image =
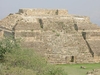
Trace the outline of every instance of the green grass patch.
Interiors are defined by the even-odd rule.
[[[66,73],[67,71],[68,75],[87,75],[85,74],[89,71],[92,71],[94,69],[100,69],[100,63],[96,64],[68,64],[60,65],[56,65],[62,67],[65,71]],[[87,67],[85,69],[79,68],[82,66]]]

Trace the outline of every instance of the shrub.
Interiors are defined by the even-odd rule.
[[[38,72],[37,75],[67,75],[67,74],[61,67],[57,67],[54,65],[49,65],[51,64],[47,65],[44,69],[41,70],[43,71]]]
[[[10,38],[4,37],[6,38],[0,39],[0,60],[3,60],[4,58],[4,56],[6,52],[10,52],[14,49],[20,48],[19,47],[18,40],[14,40],[13,38],[9,37]]]
[[[57,67],[46,62],[45,58],[44,58],[40,56],[35,52],[33,51],[35,50],[29,49],[18,49],[20,50],[16,50],[11,54],[12,53],[8,53],[6,56],[7,64],[11,66],[12,67],[19,67],[27,69],[30,69],[35,71],[36,75],[67,75],[61,68]]]
[[[67,75],[62,69],[53,65],[47,63],[45,59],[46,58],[44,58],[39,55],[32,49],[28,49],[18,48],[20,47],[18,43],[17,43],[18,41],[11,38],[7,39],[9,38],[6,38],[0,41],[0,49],[2,57],[2,58],[5,57],[5,62],[3,62],[1,66],[0,71],[1,72],[0,75],[13,75],[11,74],[19,75],[27,75],[31,74],[27,72],[30,72],[32,73],[32,75]],[[24,71],[28,73],[25,74]],[[36,74],[33,74],[34,72]],[[3,51],[4,49],[4,53]]]

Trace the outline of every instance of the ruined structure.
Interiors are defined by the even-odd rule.
[[[19,9],[19,12],[14,14],[10,14],[5,18],[0,21],[0,33],[1,37],[6,36],[13,35],[15,39],[16,38],[20,38],[24,40],[23,41],[22,46],[32,48],[39,53],[47,58],[48,62],[56,64],[76,63],[99,63],[100,61],[100,45],[99,47],[100,41],[100,27],[96,25],[91,23],[89,17],[85,16],[82,16],[70,15],[67,10],[63,10],[57,9],[58,10],[38,9]]]
[[[87,75],[100,75],[100,69],[93,69],[93,71],[89,71],[88,70]]]

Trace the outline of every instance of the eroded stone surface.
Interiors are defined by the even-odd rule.
[[[16,38],[20,38],[24,40],[23,41],[22,46],[32,48],[39,53],[47,58],[48,62],[56,64],[75,63],[99,63],[100,61],[100,46],[99,48],[100,40],[100,27],[96,25],[91,23],[89,17],[85,16],[82,16],[70,15],[67,10],[62,10],[58,9],[54,10],[42,9],[20,9],[18,13],[8,15],[7,17],[1,20],[0,21],[0,33],[1,37],[6,36],[12,35]]]

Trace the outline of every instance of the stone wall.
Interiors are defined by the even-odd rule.
[[[51,9],[53,10],[47,9],[19,9],[19,12],[17,13],[23,14],[28,16],[39,15],[55,15],[64,16],[68,15],[68,14],[67,10],[57,9]]]
[[[1,20],[3,21],[0,21],[0,29],[1,27],[1,26],[7,29],[12,30],[13,30],[13,28],[19,20],[23,20],[22,19],[21,15],[17,14],[11,14],[13,15],[9,15],[5,18]]]
[[[74,15],[73,18],[77,25],[77,23],[90,23],[90,18],[86,16],[80,16]]]
[[[0,32],[0,38],[2,38],[4,33],[1,29]]]

